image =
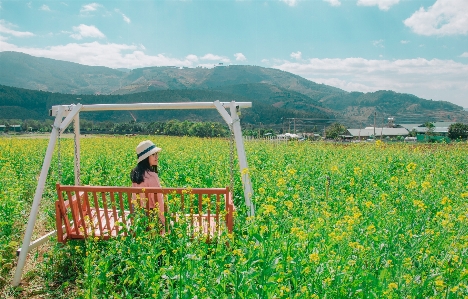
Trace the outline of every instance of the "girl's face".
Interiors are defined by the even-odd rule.
[[[158,164],[158,153],[155,153],[149,156],[149,162],[150,166],[157,166]]]

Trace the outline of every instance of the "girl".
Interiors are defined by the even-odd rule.
[[[130,175],[132,182],[132,187],[161,187],[158,175],[158,154],[162,149],[158,147],[150,140],[146,140],[141,142],[136,148],[138,163],[136,167],[131,171]],[[149,208],[152,209],[157,208],[159,213],[159,217],[164,228],[165,227],[164,204],[163,196],[161,193],[157,194],[157,206],[155,203],[154,193],[148,194]],[[141,207],[146,207],[146,204],[142,199],[140,203]],[[141,193],[139,198],[145,198],[145,194]],[[164,229],[163,229],[162,233],[164,233]]]

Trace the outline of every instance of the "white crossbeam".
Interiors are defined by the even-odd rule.
[[[212,102],[182,102],[178,103],[142,103],[120,104],[102,104],[82,105],[81,112],[90,111],[113,111],[122,110],[126,111],[131,110],[167,110],[210,109],[217,109],[216,105]],[[49,114],[55,117],[58,110],[58,107],[62,106],[65,108],[64,115],[65,117],[72,110],[74,105],[57,105],[53,106]],[[252,102],[236,102],[236,105],[242,108],[248,108],[252,107]],[[219,102],[225,108],[230,106],[230,102]]]

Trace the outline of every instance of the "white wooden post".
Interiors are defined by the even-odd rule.
[[[61,124],[64,108],[60,107],[57,114],[52,130],[48,146],[37,186],[30,214],[21,249],[14,277],[12,283],[13,286],[18,286],[21,281],[22,273],[25,263],[27,255],[29,251],[29,247],[39,208],[40,203],[44,189],[54,150],[59,132],[59,128]]]
[[[74,167],[75,181],[75,185],[81,185],[80,176],[80,122],[79,113],[77,113],[74,117],[74,142],[75,146],[74,147]]]
[[[238,108],[235,101],[232,101],[230,105],[230,109],[232,121],[232,126],[236,145],[239,164],[243,186],[244,192],[245,203],[248,209],[249,216],[255,216],[255,209],[251,199],[253,195],[253,191],[251,183],[248,165],[246,157],[240,122],[237,112],[238,112]]]

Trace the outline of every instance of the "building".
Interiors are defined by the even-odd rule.
[[[375,136],[375,138],[390,138],[405,137],[409,135],[408,129],[402,128],[381,128],[367,127],[363,129],[348,129],[349,135],[353,135],[353,139],[368,139]]]
[[[19,132],[22,130],[21,125],[11,125],[7,126],[3,125],[0,125],[0,132],[5,132],[8,126],[8,131]]]

